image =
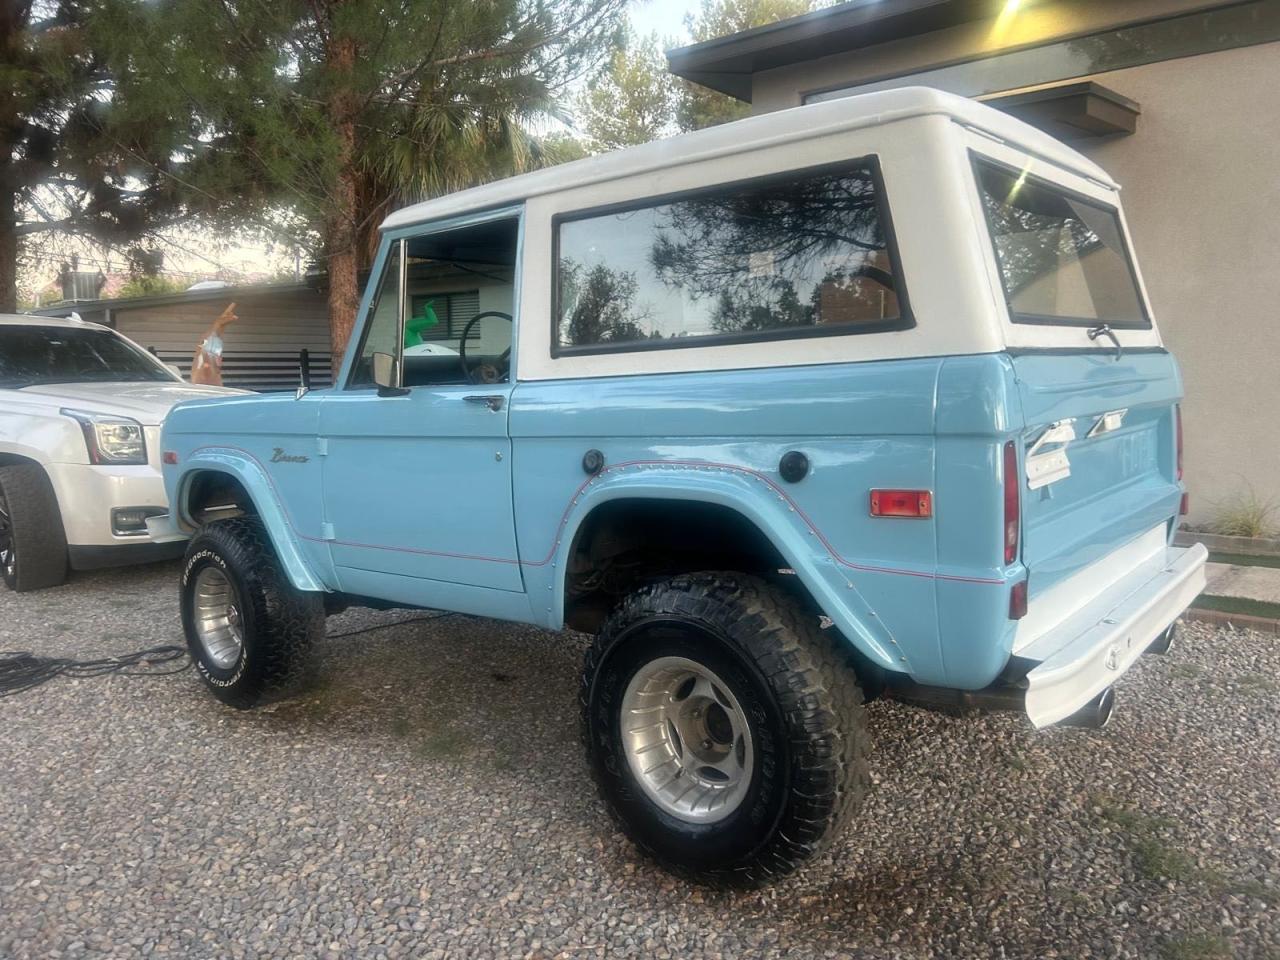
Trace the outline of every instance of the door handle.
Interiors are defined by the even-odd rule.
[[[504,405],[505,399],[502,395],[468,395],[463,397],[464,401],[471,403],[485,405],[492,411],[496,412],[501,411]]]

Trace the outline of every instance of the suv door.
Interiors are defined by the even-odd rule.
[[[507,591],[524,591],[514,533],[510,444],[507,427],[518,220],[510,217],[391,241],[384,249],[380,281],[368,305],[358,347],[345,368],[345,381],[324,400],[321,412],[325,522],[336,573],[344,591],[429,605],[440,602],[442,584],[461,584]],[[379,388],[374,381],[375,355],[392,364],[394,384]]]

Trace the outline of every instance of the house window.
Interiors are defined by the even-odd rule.
[[[408,323],[412,324],[414,318],[424,318],[434,314],[436,322],[422,328],[419,334],[421,342],[447,343],[460,341],[468,322],[480,312],[479,290],[472,290],[463,292],[420,294],[410,294],[411,315]],[[468,335],[468,340],[477,340],[481,334],[477,324]],[[431,314],[426,313],[429,306]]]
[[[1280,6],[1272,0],[1258,0],[1137,24],[1095,34],[877,80],[856,85],[805,94],[805,104],[904,86],[930,86],[970,98],[1174,59],[1280,40]]]

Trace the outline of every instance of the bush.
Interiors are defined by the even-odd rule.
[[[1280,508],[1275,498],[1260,498],[1251,485],[1246,484],[1246,490],[1233,495],[1218,505],[1210,529],[1213,534],[1252,538],[1269,538],[1277,532],[1276,521]]]

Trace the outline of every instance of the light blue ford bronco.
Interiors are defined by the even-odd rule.
[[[925,89],[899,89],[783,111],[490,184],[404,209],[387,220],[351,346],[333,389],[183,403],[167,417],[162,443],[171,516],[151,522],[155,539],[188,538],[180,605],[189,648],[209,689],[241,709],[296,688],[328,613],[349,604],[427,608],[594,633],[579,688],[585,748],[605,802],[634,841],[667,865],[697,877],[757,883],[795,868],[840,830],[865,794],[870,750],[862,703],[880,695],[936,706],[1014,707],[1035,724],[1102,725],[1111,710],[1113,686],[1142,653],[1168,649],[1175,620],[1203,586],[1204,549],[1170,546],[1185,502],[1181,481],[1180,375],[1153,322],[1113,183],[1103,169],[1044,134],[985,106]]]

